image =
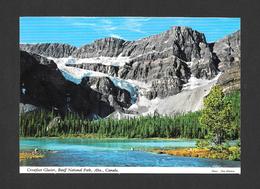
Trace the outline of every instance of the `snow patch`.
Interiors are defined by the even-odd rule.
[[[22,88],[22,92],[25,96],[26,90],[25,88]]]
[[[185,62],[188,66],[190,68],[193,66],[194,62],[192,61],[188,62]]]
[[[93,64],[101,64],[106,65],[119,66],[119,67],[123,66],[131,60],[130,58],[126,56],[110,57],[106,57],[100,56],[102,57],[84,58],[76,58],[72,57],[62,58],[56,58],[48,57],[48,58],[53,60],[57,63],[68,64],[80,64],[84,63],[88,64],[92,63]]]
[[[209,84],[213,82],[218,80],[218,79],[221,74],[222,73],[218,73],[218,75],[214,77],[214,78],[210,80],[206,79],[196,78],[195,76],[191,75],[190,80],[189,78],[188,83],[184,84],[183,86],[183,90],[192,90],[198,87],[201,87]]]
[[[127,119],[136,117],[139,115],[133,114],[129,114],[116,111],[114,112],[106,117],[106,118],[119,119]]]
[[[19,114],[20,114],[32,111],[36,110],[38,107],[31,104],[27,104],[19,103]]]

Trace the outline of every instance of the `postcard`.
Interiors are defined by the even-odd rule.
[[[118,174],[122,173],[199,174],[240,174],[241,147],[240,142],[240,69],[241,60],[240,41],[240,18],[208,17],[68,17],[28,17],[20,17],[20,90],[19,119],[20,173],[61,173],[92,174],[99,173]]]

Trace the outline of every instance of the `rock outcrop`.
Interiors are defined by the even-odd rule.
[[[69,57],[72,53],[74,51],[78,48],[75,47],[67,44],[51,43],[43,43],[39,44],[20,44],[20,50],[21,50],[35,54],[41,55],[47,57],[52,57],[56,58]]]

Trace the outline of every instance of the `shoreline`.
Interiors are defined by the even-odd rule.
[[[36,152],[32,150],[28,151],[20,151],[19,154],[19,160],[20,162],[23,161],[31,159],[41,159],[45,157],[45,156],[44,154],[40,152]]]
[[[92,139],[109,140],[164,140],[168,141],[177,140],[194,140],[192,141],[198,140],[202,140],[204,139],[193,138],[195,139],[187,138],[163,138],[159,137],[143,138],[136,138],[118,137],[100,137],[93,135],[85,135],[83,136],[79,135],[76,135],[72,136],[59,136],[51,137],[45,136],[47,137],[19,137],[19,141],[21,139],[80,139],[78,138],[85,139]]]
[[[196,148],[198,147],[190,148],[186,148],[168,149],[154,149],[150,150],[150,152],[160,154],[164,154],[181,157],[188,157],[201,158],[214,159],[225,160],[240,161],[240,157],[238,158],[234,157],[233,154],[238,152],[240,149],[234,146],[232,146],[227,149],[222,151],[213,150],[206,148]]]

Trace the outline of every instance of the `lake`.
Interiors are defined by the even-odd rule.
[[[144,139],[98,139],[76,138],[67,138],[63,139],[59,138],[20,138],[20,151],[32,150],[37,148],[46,152],[45,157],[46,158],[27,160],[20,162],[20,166],[74,166],[97,167],[240,167],[240,161],[218,160],[212,159],[185,157],[181,157],[162,154],[158,154],[145,151],[145,150],[155,148],[168,148],[191,147],[195,147],[195,140],[188,140],[178,139],[174,140]]]

